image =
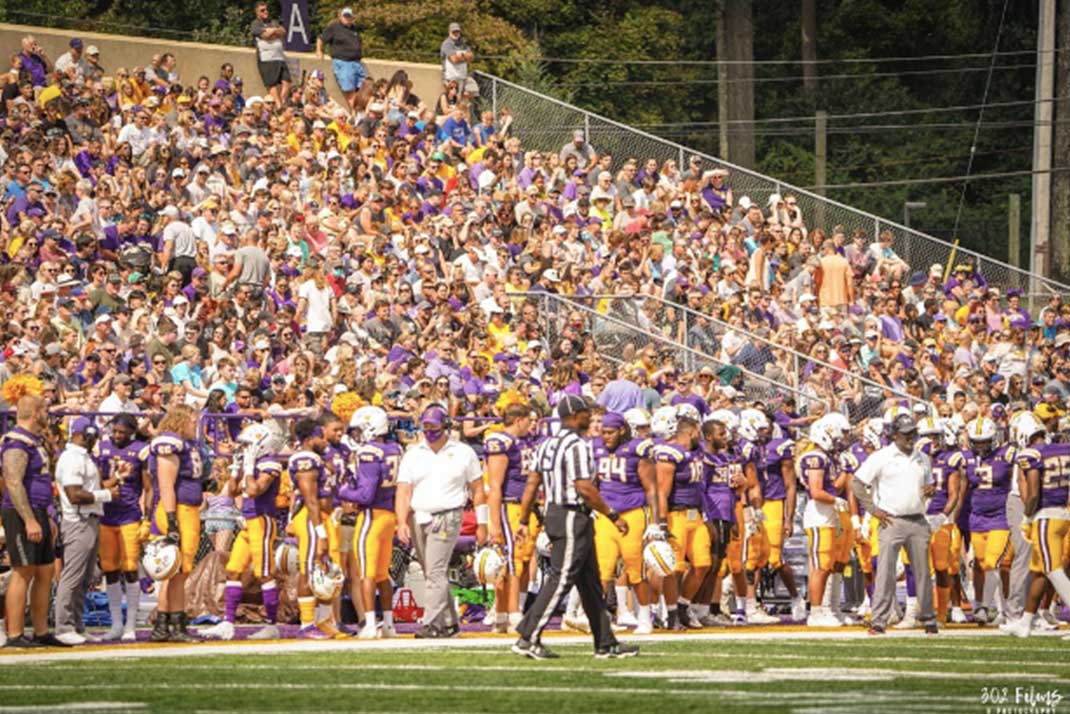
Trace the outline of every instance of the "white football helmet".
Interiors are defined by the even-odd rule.
[[[645,566],[651,571],[665,577],[671,575],[675,568],[675,556],[671,545],[662,539],[655,539],[647,542],[643,549],[643,558]]]
[[[677,416],[679,418],[687,418],[697,422],[701,422],[701,415],[698,410],[694,405],[687,403],[682,403],[677,405],[676,404]]]
[[[871,417],[864,425],[862,431],[862,439],[864,443],[874,449],[879,449],[883,447],[882,436],[885,430],[885,425],[882,417]]]
[[[382,408],[374,406],[363,406],[354,411],[349,424],[349,429],[356,428],[360,429],[362,441],[366,443],[378,437],[386,435],[390,429],[389,417]]]
[[[952,419],[942,419],[943,431],[943,444],[945,448],[953,449],[959,447],[959,430]]]
[[[895,417],[901,414],[911,414],[910,410],[902,406],[894,405],[886,409],[883,415],[883,420],[885,425],[890,428],[895,419]]]
[[[727,409],[718,409],[707,416],[705,421],[717,421],[725,426],[730,435],[734,435],[739,427],[739,419],[735,413]]]
[[[820,418],[811,425],[809,431],[809,438],[812,443],[825,452],[831,452],[835,450],[839,436],[839,430],[836,425],[822,418]]]
[[[995,423],[990,419],[986,417],[979,417],[971,421],[967,426],[967,436],[970,442],[992,442],[995,438],[997,429]]]
[[[506,567],[506,563],[502,554],[498,548],[491,546],[486,546],[479,549],[475,554],[473,562],[473,570],[479,582],[483,585],[492,585],[504,571]]]
[[[267,422],[251,423],[242,429],[237,438],[238,443],[244,445],[241,453],[242,461],[242,473],[246,476],[252,476],[257,459],[281,451],[287,439],[274,419]]]
[[[345,580],[345,576],[342,570],[332,562],[325,564],[316,562],[309,576],[309,584],[314,596],[321,601],[330,601],[340,592]]]
[[[167,538],[159,538],[149,542],[145,545],[141,561],[147,575],[156,581],[163,581],[169,579],[178,573],[181,566],[181,554],[177,544]]]
[[[274,560],[276,569],[280,574],[287,575],[299,572],[300,563],[299,560],[299,551],[296,546],[285,542],[280,542],[276,547],[274,553]]]
[[[550,557],[552,550],[552,544],[547,533],[544,531],[540,531],[535,541],[535,548],[539,556],[546,557]]]
[[[770,430],[770,425],[768,419],[764,413],[757,409],[749,408],[741,411],[739,418],[738,432],[739,436],[748,441],[756,443],[762,440],[768,440],[769,433],[762,434],[762,430]]]
[[[651,429],[654,436],[665,439],[671,438],[676,433],[678,421],[677,411],[675,407],[667,406],[658,408],[653,414],[651,418]]]
[[[918,436],[935,436],[942,435],[944,430],[942,421],[938,418],[930,415],[923,417],[917,421]]]
[[[1016,428],[1017,444],[1022,448],[1027,448],[1033,437],[1039,433],[1046,434],[1046,428],[1032,412],[1023,412],[1017,420]]]
[[[626,410],[622,416],[630,428],[633,432],[637,429],[643,427],[650,426],[651,422],[651,415],[646,409],[637,407]]]

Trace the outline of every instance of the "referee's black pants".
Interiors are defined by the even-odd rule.
[[[537,642],[561,600],[568,595],[574,584],[578,589],[583,607],[588,619],[596,648],[607,648],[617,643],[607,612],[594,549],[593,522],[589,514],[555,505],[548,505],[544,525],[552,546],[549,573],[532,605],[524,616],[517,629],[519,635],[530,642]]]

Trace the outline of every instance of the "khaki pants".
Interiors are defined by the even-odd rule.
[[[874,626],[886,626],[893,609],[896,590],[896,567],[901,547],[905,548],[914,571],[920,608],[919,621],[923,624],[935,621],[932,577],[927,566],[929,555],[930,527],[923,515],[904,517],[892,517],[889,525],[880,527],[878,531],[879,550],[871,621]]]

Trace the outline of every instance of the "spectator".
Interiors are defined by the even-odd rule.
[[[826,240],[822,245],[822,256],[820,260],[821,279],[819,288],[818,301],[820,306],[838,310],[845,309],[853,300],[853,280],[850,270],[850,265],[846,258],[837,253],[835,245],[832,240]]]
[[[256,48],[258,69],[263,83],[268,90],[275,104],[280,107],[289,95],[292,80],[284,51],[284,42],[285,30],[277,20],[269,19],[268,3],[262,1],[256,3],[254,8],[255,18],[252,23],[251,30]]]
[[[87,68],[87,63],[83,53],[83,41],[79,38],[72,38],[69,42],[70,49],[56,59],[54,67],[55,71],[64,74],[73,82],[80,84],[84,81]]]
[[[448,35],[440,47],[440,53],[443,69],[443,85],[455,82],[462,95],[478,96],[479,92],[478,85],[473,78],[469,76],[468,64],[474,60],[474,54],[463,37],[461,25],[453,21],[448,28]]]
[[[316,48],[317,57],[322,60],[325,46],[329,47],[333,73],[340,88],[344,95],[350,111],[353,116],[361,113],[366,103],[370,85],[366,68],[362,63],[362,43],[360,35],[354,23],[352,7],[343,7],[340,11],[337,19],[326,27],[317,39]]]

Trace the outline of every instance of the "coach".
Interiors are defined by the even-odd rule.
[[[450,593],[448,567],[460,532],[463,510],[470,497],[474,505],[477,521],[477,544],[486,542],[489,508],[485,503],[481,462],[471,447],[449,437],[451,425],[445,407],[431,404],[420,417],[421,441],[406,451],[400,463],[396,496],[397,538],[407,546],[414,535],[417,555],[423,567],[426,584],[423,626],[416,634],[416,638],[436,638],[451,637],[459,633],[459,617]],[[416,527],[410,531],[410,512]]]
[[[7,635],[6,648],[30,648],[40,646],[67,646],[48,632],[48,617],[52,575],[55,558],[54,536],[47,508],[52,504],[52,483],[49,460],[41,436],[47,424],[48,414],[46,401],[38,395],[26,395],[18,400],[16,415],[16,426],[0,438],[0,458],[6,487],[0,512],[13,568],[5,598]],[[34,635],[31,640],[24,635],[27,590],[30,594],[31,617]]]
[[[851,487],[857,499],[880,525],[878,532],[879,551],[870,630],[870,634],[884,634],[894,606],[896,586],[896,569],[901,547],[905,547],[911,563],[927,563],[929,555],[930,526],[925,517],[926,498],[933,493],[931,462],[925,454],[914,449],[918,429],[910,415],[903,414],[896,417],[892,424],[893,443],[872,454],[855,474]],[[931,577],[928,567],[914,567],[920,604],[919,620],[928,634],[937,634]]]
[[[97,559],[100,519],[103,514],[103,505],[118,497],[118,480],[114,479],[105,487],[101,485],[100,473],[91,454],[99,434],[96,426],[90,418],[82,416],[73,420],[67,445],[57,461],[56,481],[59,488],[62,516],[60,534],[63,546],[63,566],[55,598],[56,638],[67,645],[84,644],[88,639],[76,630],[83,629],[82,620],[86,595],[86,587]]]
[[[593,480],[595,473],[591,445],[584,437],[590,425],[592,406],[584,397],[566,394],[557,406],[557,414],[561,421],[560,431],[542,443],[535,454],[535,470],[529,478],[522,498],[516,540],[522,543],[528,536],[527,525],[538,487],[542,482],[547,504],[545,529],[552,545],[550,571],[533,604],[517,627],[520,637],[512,647],[512,652],[537,660],[559,657],[541,644],[541,634],[563,597],[575,584],[589,622],[595,646],[595,656],[601,658],[617,658],[638,655],[638,647],[619,643],[614,636],[606,609],[594,547],[592,509],[609,518],[624,535],[629,527],[618,513],[604,502]]]

